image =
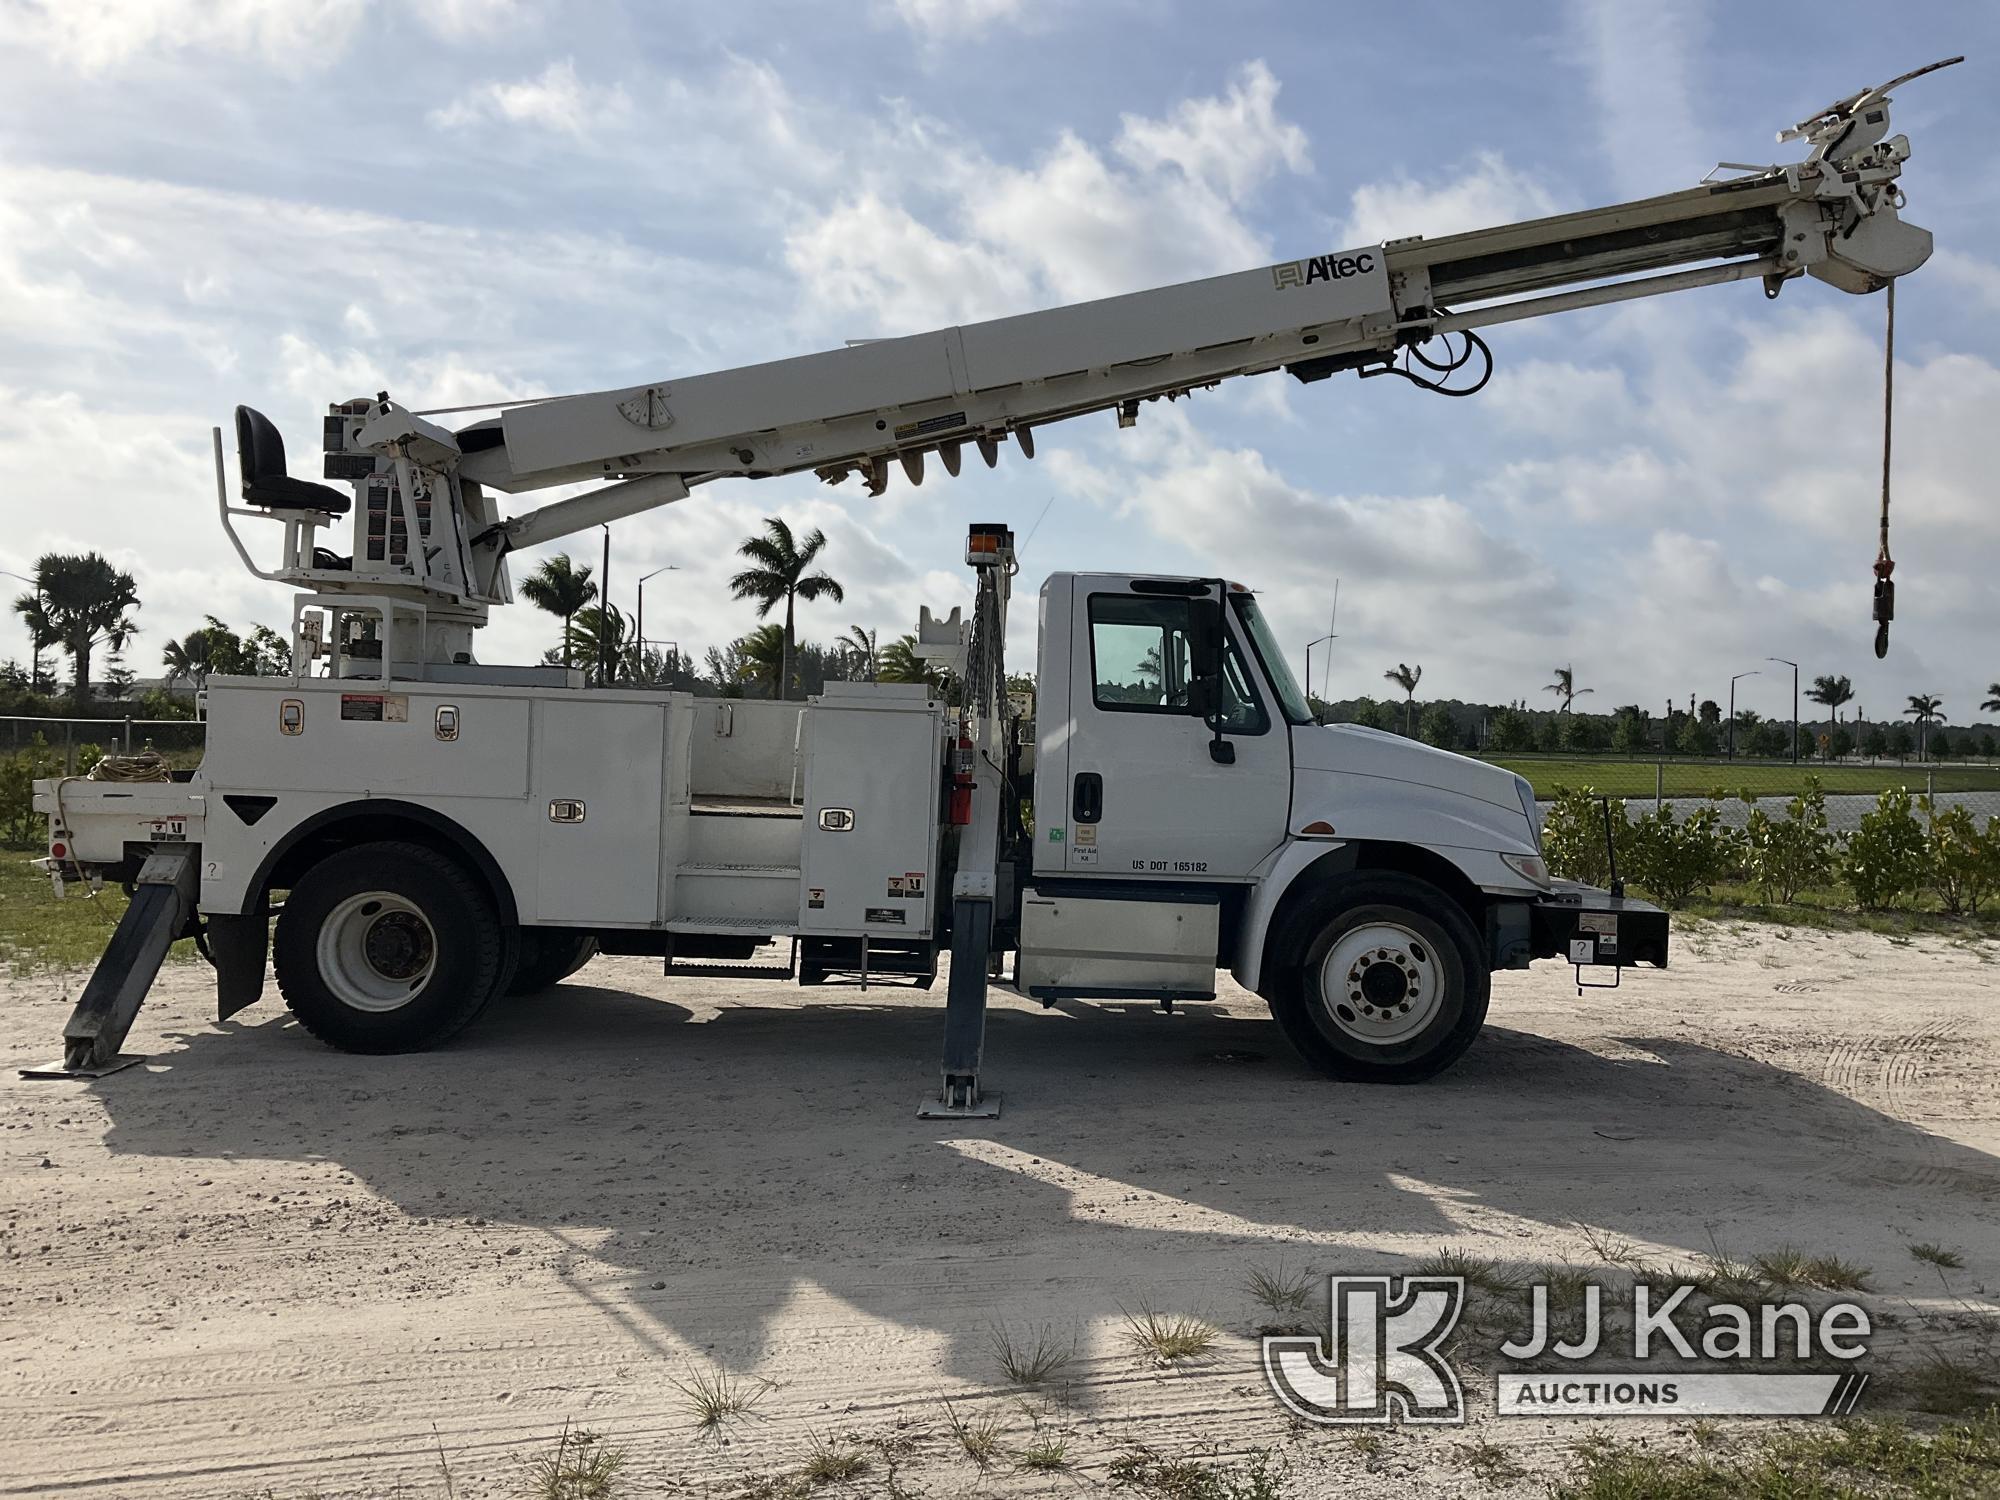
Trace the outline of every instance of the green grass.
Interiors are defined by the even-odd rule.
[[[1924,1500],[1993,1495],[2000,1487],[2000,1410],[1989,1410],[1980,1418],[1921,1433],[1898,1423],[1863,1420],[1774,1434],[1737,1454],[1687,1457],[1635,1446],[1611,1445],[1578,1452],[1580,1473],[1556,1483],[1550,1491],[1556,1500],[1851,1500],[1890,1495],[1920,1497]]]
[[[1865,766],[1803,762],[1795,767],[1788,762],[1673,759],[1665,762],[1663,795],[1704,797],[1720,786],[1732,798],[1743,788],[1762,796],[1796,795],[1808,775],[1817,777],[1826,793],[1873,793],[1903,785],[1917,793],[1926,791],[1934,774],[1936,791],[2000,791],[2000,767],[1956,763]],[[1491,763],[1529,778],[1538,798],[1548,799],[1557,787],[1589,787],[1598,793],[1631,798],[1651,798],[1656,790],[1656,760],[1607,755],[1596,757],[1531,756],[1491,758]]]
[[[46,970],[89,968],[101,955],[128,901],[120,888],[106,884],[93,900],[75,884],[58,900],[47,876],[27,863],[29,852],[0,849],[0,970],[21,978]],[[191,940],[174,943],[168,961],[193,959],[195,955]]]

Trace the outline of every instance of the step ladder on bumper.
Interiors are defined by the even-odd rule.
[[[63,1058],[58,1062],[19,1070],[24,1078],[99,1078],[142,1061],[142,1056],[120,1051],[147,993],[174,940],[188,933],[195,913],[199,887],[197,847],[159,850],[146,856],[130,902],[65,1027]]]

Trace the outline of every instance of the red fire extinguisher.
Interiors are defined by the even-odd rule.
[[[952,778],[949,813],[950,822],[956,826],[969,826],[972,821],[972,813],[974,750],[972,740],[962,730],[952,753]]]

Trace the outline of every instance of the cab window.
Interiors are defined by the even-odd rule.
[[[1187,598],[1100,594],[1088,598],[1094,701],[1099,710],[1192,715],[1191,602]],[[1225,649],[1222,729],[1230,734],[1263,733],[1269,724],[1233,638]]]

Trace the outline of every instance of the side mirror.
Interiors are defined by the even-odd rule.
[[[1208,752],[1216,764],[1234,764],[1234,747],[1226,739],[1221,725],[1224,655],[1227,636],[1221,597],[1190,600],[1190,633],[1191,664],[1190,701],[1196,712],[1213,731]]]

